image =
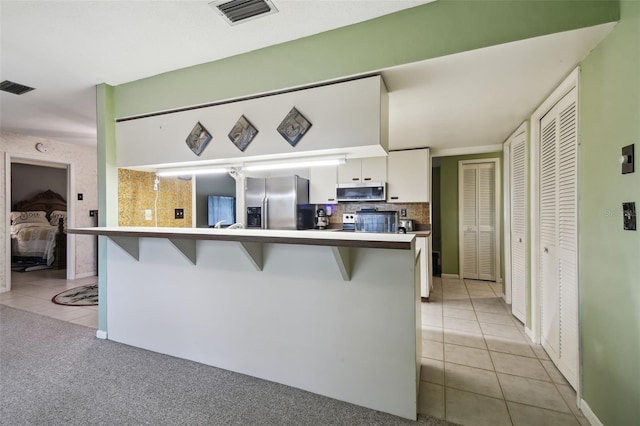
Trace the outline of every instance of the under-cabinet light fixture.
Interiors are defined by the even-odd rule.
[[[344,164],[346,160],[346,155],[333,156],[311,157],[303,157],[283,159],[268,161],[247,162],[243,164],[224,164],[201,166],[167,168],[158,170],[156,174],[163,177],[172,176],[215,174],[232,172],[241,174],[243,170],[250,171],[258,171],[312,167],[330,166],[335,165]]]
[[[172,176],[197,175],[212,174],[216,174],[227,173],[230,169],[227,167],[194,167],[190,168],[186,168],[158,170],[156,175],[165,177]]]
[[[284,161],[284,160],[277,161],[249,163],[245,165],[244,169],[248,171],[258,171],[297,168],[331,166],[342,164],[346,161],[343,155],[342,157],[320,157],[300,158],[293,160]]]

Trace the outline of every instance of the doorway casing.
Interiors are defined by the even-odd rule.
[[[8,218],[10,217],[11,205],[11,180],[12,164],[17,163],[47,167],[62,168],[67,170],[67,226],[70,228],[75,225],[75,201],[71,194],[75,194],[74,164],[69,162],[50,160],[43,160],[42,158],[23,154],[12,154],[8,152],[5,155],[5,191],[7,226],[7,232],[5,244],[5,251],[6,253],[4,261],[6,266],[5,271],[5,291],[11,291],[11,268],[7,266],[11,264],[11,239],[9,233]],[[67,279],[71,280],[76,278],[75,269],[75,257],[76,251],[75,242],[75,238],[68,238],[67,243]]]

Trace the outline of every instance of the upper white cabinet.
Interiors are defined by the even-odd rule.
[[[387,202],[394,203],[429,202],[430,167],[429,166],[429,150],[425,148],[412,150],[389,152],[387,159],[388,180],[387,197]]]
[[[309,177],[310,177],[309,190],[309,202],[312,204],[336,204],[337,202],[336,198],[337,170],[337,166],[330,166],[326,167],[311,167]]]
[[[378,182],[385,182],[387,179],[387,161],[386,157],[372,157],[370,158],[364,158],[348,159],[345,163],[338,166],[338,183],[355,183]]]

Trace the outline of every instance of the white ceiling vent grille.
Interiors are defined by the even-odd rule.
[[[231,25],[235,25],[241,23],[260,17],[278,12],[278,11],[270,0],[217,0],[208,4]]]
[[[0,82],[0,90],[18,95],[21,95],[30,91],[34,90],[34,88],[30,87],[20,84],[7,80]]]

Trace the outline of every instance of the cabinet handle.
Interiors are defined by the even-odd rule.
[[[396,200],[400,197],[395,196],[391,196],[393,197],[389,197],[391,198],[389,199]]]
[[[358,181],[361,179],[359,178],[354,178],[356,177],[352,178],[352,181]]]
[[[543,253],[549,253],[549,250],[546,246],[543,251],[545,252]]]
[[[335,201],[335,198],[328,198],[328,201]]]
[[[365,181],[369,181],[373,180],[369,177],[362,179]]]

